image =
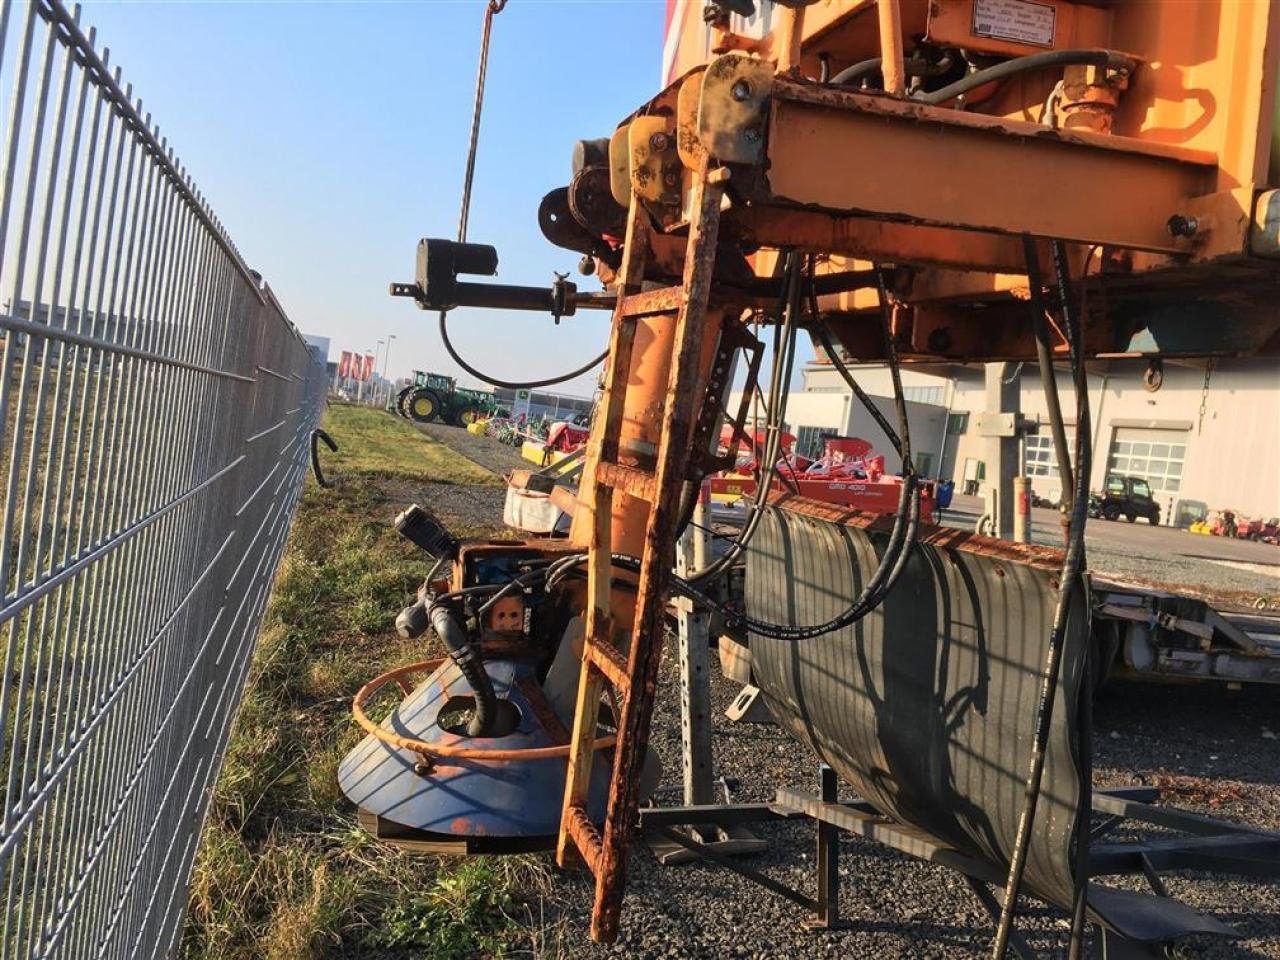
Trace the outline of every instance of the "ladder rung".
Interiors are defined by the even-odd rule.
[[[686,299],[683,286],[669,286],[624,296],[619,305],[619,311],[622,316],[634,317],[679,311]]]
[[[600,875],[600,863],[603,853],[603,846],[599,831],[589,819],[584,808],[573,805],[565,813],[565,828],[582,858],[593,874]]]
[[[631,467],[616,463],[601,462],[597,465],[596,482],[652,503],[656,496],[656,478],[653,474]]]
[[[598,639],[589,641],[583,646],[590,661],[609,681],[620,696],[624,698],[630,693],[630,675],[626,657],[610,642]]]

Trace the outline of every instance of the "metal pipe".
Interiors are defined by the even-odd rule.
[[[904,97],[906,93],[906,77],[904,65],[902,22],[899,0],[877,0],[877,6],[881,60],[881,67],[885,91],[895,97]]]

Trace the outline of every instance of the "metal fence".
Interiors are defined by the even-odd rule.
[[[0,89],[9,105],[0,137],[0,336],[0,486],[4,496],[0,562],[4,662],[0,685],[0,885],[0,958],[165,956],[174,950],[206,803],[242,690],[254,639],[298,495],[311,431],[323,398],[324,374],[264,283],[245,264],[147,114],[71,11],[52,0],[4,3],[0,10]]]

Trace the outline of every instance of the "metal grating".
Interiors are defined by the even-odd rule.
[[[300,488],[309,439],[324,396],[324,372],[259,276],[250,271],[143,108],[78,17],[55,0],[4,1],[0,9],[0,94],[8,105],[0,136],[0,485],[4,495],[0,558],[0,623],[5,658],[0,683],[0,870],[0,958],[165,956],[173,951],[207,799],[241,693],[257,629]]]

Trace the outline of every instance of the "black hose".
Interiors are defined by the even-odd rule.
[[[897,353],[892,334],[889,295],[882,273],[877,272],[882,330],[885,340],[885,350],[895,391],[895,405],[901,436],[889,432],[902,459],[903,479],[898,508],[886,548],[875,571],[865,585],[862,592],[843,612],[823,623],[807,626],[782,625],[760,621],[740,612],[729,609],[700,594],[693,595],[694,585],[677,581],[677,586],[693,599],[720,611],[732,626],[742,626],[759,635],[794,642],[811,639],[843,628],[873,612],[892,590],[906,566],[917,537],[920,515],[919,481],[911,462],[910,435]],[[832,350],[833,364],[844,366]],[[846,380],[853,376],[845,370]],[[871,406],[869,397],[864,402]]]
[[[701,570],[689,575],[689,581],[694,584],[705,584],[728,570],[741,554],[758,528],[773,480],[781,434],[785,425],[785,407],[791,379],[791,359],[794,349],[795,318],[799,308],[799,255],[789,252],[783,274],[787,279],[777,313],[782,315],[782,322],[775,330],[774,357],[766,417],[766,436],[763,453],[757,452],[756,456],[759,472],[756,494],[752,504],[752,512],[739,535],[724,553]]]
[[[436,599],[428,605],[428,612],[432,625],[447,651],[474,692],[475,709],[466,729],[469,737],[483,737],[488,735],[493,726],[498,712],[496,695],[490,678],[476,649],[451,611],[445,604]]]
[[[951,84],[915,98],[920,102],[930,105],[938,105],[984,85],[1022,73],[1046,68],[1073,65],[1090,65],[1125,71],[1132,71],[1135,63],[1123,54],[1105,49],[1065,49],[1045,52],[1007,60],[988,68],[974,72]]]
[[[329,488],[329,484],[323,474],[320,462],[318,447],[318,441],[323,441],[332,452],[338,452],[338,445],[323,428],[314,428],[310,436],[310,452],[311,464],[314,476],[319,486],[323,488]]]
[[[534,389],[563,383],[574,379],[588,372],[606,359],[609,353],[608,349],[582,366],[562,375],[531,381],[512,381],[504,380],[478,370],[461,357],[452,343],[447,330],[446,312],[442,311],[439,316],[439,329],[444,346],[450,357],[466,372],[488,384],[508,389]]]
[[[1033,328],[1042,389],[1045,397],[1053,438],[1059,474],[1062,482],[1062,507],[1064,513],[1070,513],[1074,498],[1074,481],[1056,379],[1052,350],[1050,345],[1045,303],[1036,243],[1030,236],[1023,236],[1023,247],[1026,260]]]
[[[1067,545],[1060,575],[1058,594],[1041,684],[1028,776],[993,949],[994,960],[1004,960],[1025,868],[1032,827],[1041,790],[1046,753],[1056,695],[1070,603],[1084,567],[1084,533],[1087,522],[1087,496],[1077,496],[1072,507]],[[1068,338],[1077,406],[1077,424],[1075,442],[1075,489],[1086,490],[1091,465],[1090,414],[1083,354],[1083,337],[1073,312],[1065,249],[1061,241],[1054,241],[1052,249],[1064,330]]]
[[[827,81],[821,81],[834,86],[847,85],[882,72],[882,57],[873,57],[853,64],[838,72]],[[936,63],[919,57],[904,58],[903,65],[905,75],[924,77],[936,76],[949,70],[954,60],[949,54],[944,54]]]

